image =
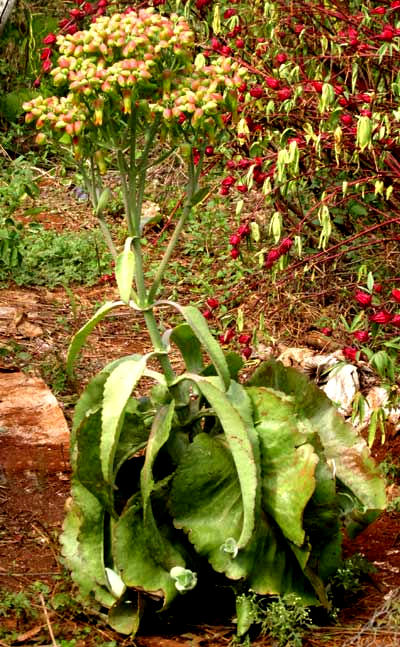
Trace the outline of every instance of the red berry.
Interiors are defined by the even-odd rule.
[[[208,146],[205,148],[205,152],[206,156],[212,156],[214,153],[214,147],[212,146]]]

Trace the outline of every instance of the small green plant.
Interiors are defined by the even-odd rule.
[[[310,609],[305,606],[300,597],[292,593],[274,598],[269,598],[252,595],[242,595],[237,597],[238,625],[238,639],[243,642],[243,637],[248,638],[248,631],[253,624],[257,626],[263,636],[268,635],[276,641],[277,647],[301,647],[303,643],[303,636],[305,631],[312,628]]]
[[[0,616],[7,617],[13,615],[18,618],[27,619],[36,618],[38,614],[36,610],[32,606],[30,598],[25,592],[21,591],[17,592],[9,591],[3,589],[0,593]]]
[[[352,596],[357,594],[362,590],[365,580],[372,574],[376,572],[376,568],[360,553],[357,553],[344,561],[343,565],[339,567],[331,580],[332,593],[334,599],[343,600],[343,595]]]

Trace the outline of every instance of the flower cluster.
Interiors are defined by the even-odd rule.
[[[250,227],[248,223],[244,223],[239,226],[236,232],[230,235],[229,239],[229,243],[232,248],[230,251],[230,255],[232,259],[236,260],[240,254],[239,250],[239,246],[243,238],[247,238],[250,234]]]
[[[265,261],[264,266],[266,269],[270,269],[281,257],[288,253],[293,245],[293,240],[287,237],[282,240],[278,246],[270,250]]]
[[[104,15],[108,4],[108,0],[99,0],[96,2],[78,2],[78,7],[74,8],[69,11],[69,17],[59,21],[60,34],[66,34],[73,35],[78,31],[82,23],[90,16],[94,23],[100,15]],[[44,47],[41,52],[40,57],[42,61],[42,72],[47,73],[52,69],[53,65],[52,57],[54,52],[54,47],[57,42],[57,35],[53,33],[49,33],[43,40]],[[39,88],[41,80],[39,76],[34,82],[34,86]]]
[[[219,112],[224,103],[224,93],[235,92],[246,71],[237,63],[222,56],[209,65],[196,62],[194,35],[184,18],[174,14],[163,16],[151,8],[108,16],[99,15],[89,29],[57,37],[57,45],[60,54],[57,65],[51,72],[55,85],[66,91],[64,96],[47,99],[37,97],[24,105],[27,122],[36,120],[37,129],[47,126],[49,130],[74,136],[73,144],[78,149],[88,132],[112,121],[105,116],[129,115],[133,104],[142,110],[142,116],[151,120],[159,112],[166,127],[176,128],[187,122],[191,126],[211,133]]]
[[[389,299],[382,303],[380,299],[371,293],[363,290],[357,290],[355,293],[355,299],[359,305],[365,308],[370,308],[369,321],[376,324],[383,325],[389,324],[395,327],[400,327],[400,313],[393,313],[393,304],[400,304],[400,289],[395,288],[391,291]],[[353,335],[360,341],[367,341],[368,336],[363,335],[363,339],[360,338],[360,332],[368,332],[366,331],[358,331]],[[378,291],[374,286],[373,291],[380,294],[382,290],[382,286],[378,285]]]

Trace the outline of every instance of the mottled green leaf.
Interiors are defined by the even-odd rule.
[[[165,604],[169,604],[178,593],[173,580],[167,570],[163,568],[155,558],[149,545],[147,534],[144,529],[143,523],[142,508],[139,496],[135,496],[127,506],[119,519],[114,526],[112,536],[112,549],[115,565],[120,573],[123,580],[128,587],[139,588],[165,600]]]
[[[255,425],[260,440],[263,507],[275,520],[286,537],[296,545],[302,546],[305,538],[305,533],[302,522],[304,510],[315,489],[314,471],[319,459],[312,446],[306,443],[306,437],[299,433],[293,402],[282,394],[263,387],[249,387],[247,391],[253,403]]]

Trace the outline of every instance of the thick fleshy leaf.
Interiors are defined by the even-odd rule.
[[[173,546],[160,532],[153,514],[151,499],[151,495],[155,485],[152,472],[154,464],[160,450],[165,444],[169,438],[174,411],[175,403],[172,399],[169,405],[161,407],[154,418],[146,450],[145,462],[141,472],[140,482],[142,497],[144,529],[147,536],[149,547],[154,558],[167,572],[176,566],[184,566],[184,562],[179,552],[175,550]]]
[[[117,601],[111,608],[108,613],[108,623],[113,629],[121,634],[135,636],[138,630],[143,611],[142,595],[139,593],[132,591],[122,599]]]
[[[125,242],[124,249],[117,257],[115,267],[115,274],[120,297],[123,302],[128,303],[130,299],[132,291],[133,280],[135,272],[135,256],[131,249],[132,237],[128,237]]]
[[[176,527],[184,530],[200,555],[206,556],[216,571],[225,573],[228,578],[236,580],[245,578],[249,587],[254,591],[261,594],[283,594],[294,590],[306,603],[316,603],[316,598],[288,544],[273,521],[264,514],[259,515],[249,543],[246,547],[235,554],[230,550],[231,546],[238,545],[242,525],[243,509],[241,490],[234,462],[223,436],[211,437],[206,434],[198,434],[187,450],[176,472],[171,489],[170,508]]]
[[[260,440],[263,508],[273,517],[283,533],[289,540],[298,546],[302,546],[305,539],[305,532],[303,526],[303,516],[304,510],[315,489],[315,481],[314,472],[319,459],[312,446],[306,442],[306,438],[297,429],[297,422],[292,401],[281,393],[260,387],[251,387],[246,390],[253,404],[255,425]]]
[[[125,408],[134,388],[142,376],[145,369],[148,356],[142,356],[139,360],[133,359],[121,363],[111,372],[104,385],[104,389],[102,415],[102,431],[100,447],[100,456],[103,476],[105,481],[111,484],[113,479],[113,474],[114,458],[123,419]]]
[[[284,367],[280,362],[269,361],[262,364],[255,372],[248,384],[254,386],[264,386],[279,390],[292,397],[296,408],[297,419],[304,427],[304,432],[309,434],[309,442],[313,442],[311,438],[315,433],[321,442],[326,459],[333,461],[336,477],[357,496],[364,508],[367,524],[372,521],[386,505],[385,485],[371,456],[365,441],[340,415],[325,394],[304,375],[293,369]]]
[[[241,533],[238,539],[238,550],[244,548],[250,541],[254,527],[258,486],[257,473],[257,460],[255,454],[256,443],[244,420],[231,403],[229,397],[212,383],[215,378],[203,378],[192,376],[203,395],[213,408],[221,424],[234,461],[238,476],[243,504],[243,516]]]
[[[230,378],[229,369],[223,352],[219,344],[210,332],[206,320],[198,309],[192,306],[183,306],[171,301],[161,301],[158,303],[165,303],[177,309],[181,314],[189,325],[195,335],[211,359],[217,372],[220,377],[225,388],[229,388]]]
[[[72,577],[79,587],[82,597],[87,598],[94,593],[97,600],[106,607],[110,607],[114,604],[115,599],[107,588],[108,583],[105,571],[104,558],[104,528],[105,522],[104,509],[97,499],[82,485],[75,479],[72,484],[72,495],[73,499],[64,522],[63,531],[60,539],[62,546],[62,554],[66,564],[71,571]]]
[[[169,340],[173,342],[178,346],[188,371],[200,374],[204,367],[202,356],[201,346],[197,338],[188,324],[181,324],[174,328],[169,336]]]
[[[107,373],[100,373],[90,380],[90,381],[77,402],[74,413],[70,444],[72,469],[75,469],[76,459],[76,449],[75,447],[76,433],[78,429],[82,424],[85,418],[95,413],[101,409],[103,398],[104,385],[108,375]]]
[[[114,479],[117,474],[119,469],[123,464],[146,446],[150,431],[150,420],[153,415],[149,416],[144,412],[140,411],[140,401],[132,398],[130,398],[125,409],[125,413],[119,438],[115,453],[113,470],[114,474]]]
[[[93,317],[89,320],[86,323],[74,336],[68,349],[66,365],[66,374],[71,377],[73,373],[73,366],[77,356],[78,355],[88,336],[98,323],[100,323],[107,315],[111,311],[119,306],[123,305],[123,301],[117,301],[113,302],[108,302],[99,308]]]
[[[175,584],[168,571],[162,567],[149,546],[147,534],[144,530],[142,508],[139,496],[135,496],[126,507],[120,518],[114,525],[112,535],[112,549],[115,565],[118,569],[125,584],[129,587],[138,588],[164,599],[165,604],[169,604],[177,594]]]

